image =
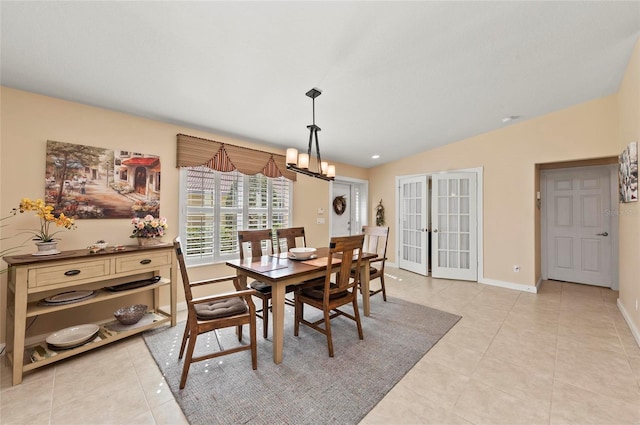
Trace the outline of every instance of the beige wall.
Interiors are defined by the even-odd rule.
[[[45,173],[46,140],[50,140],[108,148],[116,148],[159,155],[161,159],[162,173],[161,214],[167,217],[169,225],[167,242],[177,235],[178,227],[179,173],[175,166],[176,148],[176,134],[181,133],[281,153],[285,151],[265,147],[258,144],[174,125],[3,87],[0,93],[1,118],[0,171],[0,210],[3,217],[24,197],[42,198]],[[329,184],[325,181],[300,175],[294,187],[293,223],[298,226],[307,228],[309,245],[326,245],[329,237],[329,223],[316,225],[316,213],[319,206],[329,211]],[[81,249],[102,238],[112,244],[131,244],[131,225],[129,219],[105,219],[101,220],[77,220],[77,230],[61,232],[59,249]],[[32,213],[24,213],[5,221],[8,226],[0,229],[0,239],[13,236],[19,229],[32,229],[40,223]],[[190,276],[195,280],[232,273],[231,269],[221,266],[190,268]],[[337,163],[337,172],[340,176],[367,179],[367,170]],[[6,323],[6,274],[2,274],[1,310],[0,323]],[[29,236],[0,241],[0,250],[6,249]],[[34,245],[29,240],[19,253],[34,252]],[[4,341],[5,330],[3,324],[0,328],[0,341]],[[304,143],[304,122],[301,126],[301,147]],[[7,265],[2,261],[0,269]]]
[[[395,177],[399,176],[479,167],[483,167],[484,278],[496,281],[526,285],[535,285],[539,274],[539,267],[536,262],[536,224],[539,218],[535,205],[535,193],[538,185],[536,178],[536,164],[581,159],[607,157],[618,154],[621,149],[614,141],[617,131],[617,105],[615,96],[609,96],[535,119],[526,121],[374,168],[370,174],[370,199],[384,199],[388,206],[395,197]],[[395,232],[396,223],[395,208],[386,208],[387,221],[392,227],[388,252],[391,261],[396,261]],[[513,273],[513,264],[520,265],[520,273]]]
[[[619,204],[619,226],[620,230],[619,257],[619,302],[628,318],[634,323],[636,340],[640,342],[640,311],[635,307],[640,301],[640,268],[638,259],[640,258],[640,206],[638,201],[633,203]],[[619,131],[615,144],[618,151],[622,151],[629,142],[636,141],[640,142],[640,41],[636,45],[617,96],[619,116]]]

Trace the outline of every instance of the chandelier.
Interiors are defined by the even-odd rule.
[[[313,109],[313,124],[306,126],[310,131],[308,149],[306,154],[302,153],[298,154],[298,150],[294,148],[288,148],[286,151],[286,157],[287,169],[313,177],[332,182],[335,178],[335,165],[329,165],[327,161],[322,161],[318,141],[318,133],[321,129],[315,123],[315,98],[322,94],[318,88],[313,88],[305,94],[312,99]],[[316,172],[309,169],[309,162],[314,141],[315,139],[316,156],[318,171]]]

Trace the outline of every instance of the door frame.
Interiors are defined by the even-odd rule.
[[[484,270],[483,265],[484,261],[483,248],[484,250],[483,219],[483,166],[474,168],[456,169],[414,174],[399,176],[395,176],[395,212],[396,222],[395,220],[396,230],[400,228],[400,179],[414,177],[419,177],[426,176],[429,182],[431,181],[431,176],[436,174],[459,173],[476,173],[476,180],[477,236],[477,282],[484,283]],[[398,231],[394,231],[395,255],[398,259],[400,255],[399,238]],[[429,209],[429,218],[428,222],[431,223],[430,208]],[[431,190],[428,195],[431,196]]]
[[[617,291],[619,287],[619,272],[618,268],[619,256],[618,250],[619,242],[619,221],[618,217],[619,213],[618,200],[618,169],[616,164],[602,164],[598,165],[590,165],[571,167],[552,168],[544,170],[540,170],[539,181],[542,206],[548,202],[545,185],[546,181],[546,171],[552,172],[565,170],[588,169],[596,167],[601,168],[609,168],[610,204],[610,209],[609,214],[612,250],[611,251],[611,289]],[[548,280],[547,243],[547,229],[545,208],[540,207],[540,248],[541,280]]]
[[[359,210],[361,215],[360,226],[368,225],[368,212],[369,184],[368,180],[346,177],[336,177],[335,180],[330,182],[329,198],[328,202],[329,208],[329,237],[331,237],[333,233],[333,218],[332,207],[334,196],[334,190],[333,185],[334,183],[346,184],[351,186],[350,192],[353,192],[353,185],[360,185],[362,190],[359,204],[357,207]],[[350,234],[353,235],[361,233],[361,228],[355,229],[355,227],[351,226]],[[355,214],[355,210],[351,207],[351,215],[350,219],[353,223],[353,215]],[[353,193],[350,193],[350,199],[347,201],[351,202],[352,200]]]

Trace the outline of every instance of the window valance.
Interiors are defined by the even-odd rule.
[[[268,177],[284,177],[292,181],[296,181],[296,173],[286,169],[286,156],[253,149],[182,134],[177,134],[177,167],[206,166],[217,171],[227,172],[237,170],[243,174],[250,175],[261,173]]]

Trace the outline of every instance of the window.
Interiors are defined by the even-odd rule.
[[[283,177],[277,178],[268,178],[261,174],[253,175],[244,175],[236,171],[230,172],[219,172],[203,166],[181,168],[181,204],[180,233],[187,265],[210,264],[238,257],[239,253],[237,230],[241,230],[289,227],[291,219],[291,182]]]

